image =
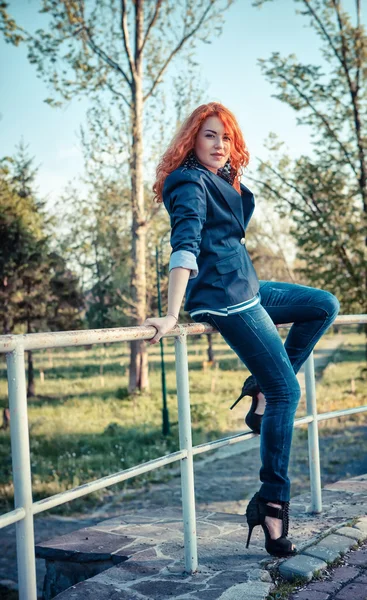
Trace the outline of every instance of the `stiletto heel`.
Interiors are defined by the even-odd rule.
[[[263,415],[255,413],[258,404],[258,400],[257,396],[259,392],[261,392],[256,380],[253,375],[250,375],[244,383],[242,389],[241,394],[237,400],[233,404],[230,408],[232,410],[237,404],[244,396],[248,395],[252,397],[252,402],[251,407],[245,418],[245,422],[250,429],[254,432],[260,434],[261,430],[261,423]]]
[[[231,411],[243,397],[247,395],[251,396],[256,395],[261,391],[258,385],[256,380],[253,375],[250,375],[245,381],[243,385],[242,390],[240,395],[230,408]]]
[[[250,501],[246,510],[246,515],[249,528],[249,532],[246,547],[248,547],[253,528],[257,525],[261,525],[265,535],[265,548],[268,553],[275,556],[280,557],[292,556],[298,553],[297,547],[292,549],[292,542],[287,538],[289,525],[289,501],[275,501],[283,506],[279,508],[268,505],[269,500],[264,500],[259,497],[258,491]],[[265,521],[266,516],[278,518],[282,520],[282,535],[278,538],[272,540],[269,530]]]
[[[252,531],[255,525],[249,525],[249,530],[246,546],[247,549],[249,546],[249,544],[252,533]]]
[[[249,527],[249,531],[246,546],[248,548],[252,532],[255,526],[260,524],[260,517],[258,505],[257,500],[259,492],[256,492],[255,494],[248,504],[246,510],[246,514],[247,522]]]

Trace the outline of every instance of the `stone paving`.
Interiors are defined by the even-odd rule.
[[[218,598],[224,592],[233,587],[238,590],[251,589],[254,581],[259,593],[258,597],[262,599],[272,586],[272,580],[268,571],[259,565],[259,561],[265,557],[265,552],[259,544],[254,544],[251,550],[245,548],[246,532],[243,527],[243,517],[239,515],[197,512],[197,531],[200,559],[199,570],[193,575],[184,574],[183,555],[183,532],[181,511],[174,509],[152,512],[140,511],[140,515],[128,515],[103,522],[98,525],[83,532],[83,536],[88,537],[90,532],[95,531],[100,533],[100,543],[105,549],[110,542],[105,536],[126,537],[130,538],[130,544],[118,550],[120,557],[125,556],[126,560],[83,583],[76,585],[56,598],[97,598],[101,600],[107,598],[154,599],[190,597],[206,600]],[[59,540],[59,548],[69,549],[69,540]],[[94,584],[98,584],[98,594],[94,595]],[[46,545],[53,546],[52,541]]]
[[[323,577],[310,583],[306,586],[300,587],[289,596],[289,600],[367,600],[367,542],[364,542],[359,548],[348,553],[342,560],[344,564],[341,566],[331,568],[327,570]]]
[[[120,581],[99,583],[90,581],[56,597],[57,600],[106,599],[131,599],[146,598],[150,600],[169,598],[220,600],[265,600],[268,596],[268,591],[273,592],[273,599],[276,591],[274,586],[268,584],[269,572],[261,570],[256,573],[255,569],[246,572],[228,571],[209,576],[205,581],[205,574],[200,583],[196,579],[196,584],[184,585],[177,578],[177,574],[170,584],[166,581],[162,581],[160,586],[152,588],[153,580],[147,568],[140,580],[146,580],[124,589],[117,587]],[[367,600],[367,542],[361,547],[349,553],[344,560],[347,564],[336,568],[330,568],[323,578],[315,581],[288,596],[288,600]],[[223,585],[228,586],[222,594],[221,590]],[[135,572],[136,566],[131,565],[131,569]],[[202,587],[203,583],[207,585],[206,589]],[[258,579],[260,573],[263,581]],[[134,595],[136,589],[139,595]]]
[[[57,595],[58,600],[116,599],[143,600],[164,600],[170,598],[190,600],[265,600],[270,592],[276,591],[275,572],[282,581],[293,580],[296,575],[311,579],[316,571],[326,574],[332,560],[341,556],[343,552],[350,553],[352,569],[335,579],[327,589],[301,589],[293,600],[306,600],[311,592],[310,600],[334,600],[330,593],[344,593],[344,582],[347,592],[359,593],[363,567],[367,566],[365,549],[353,553],[353,549],[367,537],[366,503],[367,499],[367,475],[325,486],[322,491],[323,512],[319,515],[309,513],[310,492],[291,499],[290,511],[290,536],[300,552],[297,556],[287,559],[275,559],[264,550],[264,536],[261,527],[255,527],[248,550],[246,546],[247,526],[243,515],[203,511],[197,512],[197,524],[199,568],[196,574],[185,575],[182,518],[181,511],[177,508],[145,510],[107,520],[82,530],[77,540],[72,534],[41,545],[37,549],[46,557],[48,552],[51,566],[65,554],[69,568],[71,561],[79,562],[81,574],[86,565],[89,552],[93,563],[97,558],[114,561],[115,565]],[[314,581],[310,585],[323,587],[328,582]],[[361,600],[362,596],[349,595],[348,600]],[[344,596],[335,594],[335,600],[344,600]],[[75,557],[75,549],[80,556]]]

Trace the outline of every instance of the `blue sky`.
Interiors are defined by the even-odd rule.
[[[257,58],[268,58],[273,51],[278,51],[284,56],[294,53],[301,62],[324,65],[319,48],[320,42],[313,29],[308,26],[308,19],[296,14],[296,9],[302,5],[291,0],[275,0],[264,5],[262,9],[252,8],[250,0],[238,0],[224,13],[225,19],[222,35],[209,44],[198,43],[196,56],[204,80],[208,85],[208,93],[204,101],[220,101],[231,109],[238,119],[252,156],[252,165],[256,166],[256,157],[265,158],[264,141],[270,131],[275,132],[285,142],[290,153],[294,156],[311,151],[309,131],[307,127],[296,126],[296,115],[292,110],[271,96],[277,90],[264,80],[257,62]],[[45,83],[37,77],[35,66],[28,63],[25,46],[13,47],[0,39],[0,73],[1,89],[0,112],[0,144],[1,156],[12,155],[22,136],[29,149],[29,153],[35,157],[35,164],[40,166],[38,177],[39,192],[52,203],[58,198],[69,181],[78,182],[83,170],[83,161],[77,135],[80,125],[84,123],[87,101],[76,98],[61,109],[53,109],[43,102],[50,94]],[[35,29],[42,26],[46,16],[37,14],[41,0],[10,0],[10,11],[21,25]],[[352,0],[348,0],[343,6],[353,6]]]

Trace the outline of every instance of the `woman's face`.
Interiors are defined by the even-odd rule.
[[[229,132],[225,131],[225,127],[219,117],[215,116],[210,116],[205,119],[201,126],[196,138],[194,149],[200,162],[210,170],[216,174],[218,169],[224,166],[230,155],[231,139]]]

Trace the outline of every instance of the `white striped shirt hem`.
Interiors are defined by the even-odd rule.
[[[203,313],[207,313],[219,315],[226,316],[240,312],[254,306],[260,302],[260,298],[258,295],[251,299],[235,305],[232,305],[222,309],[196,309],[192,311],[189,311],[190,316],[192,316]]]

